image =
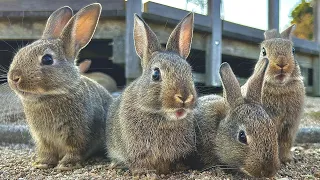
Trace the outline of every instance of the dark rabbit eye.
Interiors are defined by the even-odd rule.
[[[161,77],[160,69],[159,68],[155,68],[153,71],[152,76],[152,80],[155,81],[159,81]]]
[[[264,47],[263,46],[262,51],[263,56],[266,56],[266,51]]]
[[[242,130],[240,132],[239,130],[238,138],[239,142],[244,143],[242,144],[247,144],[247,140],[245,132]]]
[[[292,48],[292,54],[295,54],[295,48]]]
[[[52,56],[48,54],[46,54],[42,57],[41,61],[42,65],[52,65],[54,61],[53,60]]]

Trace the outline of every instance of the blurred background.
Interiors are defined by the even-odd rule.
[[[164,47],[173,27],[190,11],[196,12],[195,26],[192,50],[188,59],[194,70],[194,79],[200,93],[206,94],[220,90],[221,85],[218,75],[219,65],[223,62],[229,62],[242,84],[251,74],[260,52],[259,44],[263,41],[263,34],[265,30],[275,28],[283,31],[292,24],[296,24],[294,43],[296,51],[296,58],[300,64],[308,94],[320,97],[319,47],[317,37],[314,33],[319,23],[314,24],[317,14],[317,7],[319,7],[319,0],[216,0],[85,0],[81,1],[75,0],[30,0],[21,2],[12,0],[0,0],[0,65],[7,70],[13,56],[18,49],[40,38],[45,25],[46,20],[53,11],[62,6],[68,5],[75,11],[92,2],[98,2],[102,4],[103,10],[96,32],[93,39],[86,48],[81,51],[77,64],[88,58],[92,61],[90,68],[86,73],[95,72],[100,72],[108,75],[114,79],[119,91],[141,74],[140,61],[136,55],[133,43],[133,12],[141,15],[156,33]]]

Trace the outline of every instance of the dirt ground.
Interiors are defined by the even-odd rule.
[[[188,180],[205,179],[236,179],[249,178],[241,173],[224,171],[219,168],[215,168],[203,172],[197,171],[178,172],[167,175],[162,175],[158,176],[152,173],[138,177],[139,176],[131,176],[128,171],[120,170],[111,170],[108,168],[109,164],[107,160],[102,158],[96,158],[87,162],[83,168],[71,171],[67,171],[61,172],[55,169],[41,170],[32,168],[31,163],[31,159],[34,153],[34,149],[32,147],[24,145],[10,145],[0,145],[0,179],[117,179],[121,180],[138,179],[166,179],[173,180],[184,179]],[[316,179],[320,178],[320,144],[300,144],[292,148],[295,156],[295,161],[285,166],[283,166],[274,179]]]

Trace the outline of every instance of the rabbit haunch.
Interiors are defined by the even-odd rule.
[[[141,60],[143,71],[142,75],[130,84],[123,92],[121,96],[114,101],[110,107],[110,111],[108,115],[107,130],[107,148],[109,157],[117,164],[121,163],[127,165],[133,172],[144,170],[154,170],[158,173],[166,173],[170,172],[172,163],[182,158],[195,149],[195,135],[193,123],[193,109],[197,96],[192,77],[191,66],[187,63],[186,59],[189,55],[193,30],[193,14],[189,14],[176,26],[169,38],[166,49],[162,50],[159,42],[155,34],[145,22],[135,14],[134,39],[136,51]]]
[[[104,151],[105,145],[105,126],[107,110],[112,100],[111,95],[101,86],[95,82],[85,77],[81,76],[78,69],[74,63],[80,50],[86,46],[90,41],[95,30],[101,11],[101,4],[94,3],[83,8],[74,15],[71,9],[66,6],[59,9],[52,13],[48,20],[41,39],[25,47],[21,48],[15,56],[8,72],[8,81],[10,86],[20,97],[31,133],[36,145],[36,158],[33,164],[36,168],[47,168],[58,165],[58,169],[65,170],[78,167],[79,163],[95,153],[99,151]]]

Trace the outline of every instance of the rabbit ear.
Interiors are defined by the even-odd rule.
[[[169,38],[166,46],[166,50],[171,51],[173,51],[179,53],[179,55],[185,59],[187,58],[190,52],[193,34],[194,20],[194,13],[189,13],[186,17],[181,20],[181,21],[175,28],[171,34]]]
[[[295,30],[296,26],[294,23],[293,25],[292,25],[281,33],[281,37],[285,39],[291,39],[293,31]]]
[[[254,73],[250,80],[248,83],[246,95],[246,99],[250,100],[251,101],[261,103],[261,98],[263,83],[266,70],[268,66],[268,59],[266,58],[264,58],[260,60],[255,68]]]
[[[265,39],[265,40],[270,39],[277,38],[281,37],[279,35],[279,33],[276,29],[273,29],[265,31],[264,35]]]
[[[87,59],[85,60],[79,64],[79,69],[81,73],[84,73],[88,71],[90,67],[91,63],[91,60]]]
[[[73,14],[73,12],[71,8],[67,6],[64,6],[53,12],[48,19],[46,25],[45,29],[42,35],[42,39],[51,39],[58,38],[60,35],[63,29],[68,22],[71,18]]]
[[[239,103],[243,102],[243,98],[241,92],[240,85],[229,64],[225,62],[221,64],[220,69],[220,76],[222,83],[224,91],[224,96],[229,104],[232,108],[236,107]]]
[[[136,14],[134,14],[134,45],[138,56],[140,57],[142,66],[143,67],[147,64],[150,58],[150,55],[154,52],[160,50],[160,44],[155,34],[151,29],[145,22],[143,19]]]
[[[101,12],[101,5],[98,3],[93,3],[83,8],[73,16],[64,29],[61,35],[61,38],[63,42],[65,49],[67,58],[72,59],[74,60],[77,55],[78,55],[79,51],[87,45],[90,41],[95,31]]]

